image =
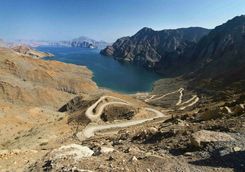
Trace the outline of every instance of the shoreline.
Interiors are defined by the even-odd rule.
[[[131,89],[126,89],[131,87],[125,87],[121,89],[120,85],[119,84],[115,85],[108,83],[110,84],[102,84],[105,82],[101,82],[100,78],[98,77],[101,75],[96,75],[95,77],[96,72],[100,71],[99,69],[97,70],[90,66],[90,69],[89,66],[90,62],[85,62],[85,64],[82,64],[82,65],[70,62],[64,62],[61,60],[59,60],[58,56],[55,55],[51,57],[44,57],[40,59],[47,60],[52,60],[62,62],[68,64],[72,64],[80,66],[86,66],[93,74],[92,78],[93,82],[95,82],[100,89],[118,93],[121,94],[134,95],[140,93],[150,93],[154,90],[154,86],[156,82],[160,79],[164,79],[162,78],[156,78],[149,82],[148,83],[147,78],[145,82],[144,81],[145,85],[142,87],[138,84],[139,85],[137,89],[137,84],[135,84],[136,87],[130,90]],[[134,66],[131,68],[137,68],[138,68],[137,64],[136,66]],[[136,75],[138,74],[137,73],[135,74],[132,74],[137,76],[134,77],[141,77]],[[57,57],[57,58],[53,59],[52,59],[53,57]],[[154,73],[157,75],[159,75],[160,74]],[[113,59],[112,59],[110,60],[115,60]],[[136,73],[137,71],[137,69],[136,69]],[[137,82],[135,81],[134,81],[132,82]],[[150,72],[152,72],[151,70]],[[114,77],[113,75],[112,77]],[[131,82],[130,80],[129,82]],[[47,50],[46,51],[47,53]],[[130,75],[130,72],[129,73]],[[119,75],[120,77],[120,74]],[[127,81],[126,82],[127,84]]]

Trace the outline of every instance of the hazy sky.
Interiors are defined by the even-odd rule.
[[[100,40],[105,40],[111,42],[120,37],[133,34],[143,27],[150,27],[157,30],[172,28],[195,26],[199,26],[208,28],[212,28],[217,25],[221,24],[238,15],[245,14],[245,0],[0,0],[0,38],[7,39],[27,39],[50,40],[63,40],[75,38],[81,36],[86,36]]]

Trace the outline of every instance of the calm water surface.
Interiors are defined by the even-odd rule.
[[[55,60],[63,62],[68,63],[87,66],[93,73],[93,79],[99,87],[104,87],[116,91],[126,93],[134,93],[139,92],[150,91],[154,82],[159,79],[161,79],[159,75],[153,72],[147,70],[141,67],[126,63],[119,62],[110,57],[106,57],[99,54],[100,50],[96,49],[74,48],[68,48],[46,47],[39,47],[38,50],[51,53],[55,55],[55,57],[49,58],[44,58],[47,60]]]

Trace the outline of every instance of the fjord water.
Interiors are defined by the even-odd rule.
[[[99,87],[104,87],[116,91],[126,93],[132,93],[149,91],[152,89],[153,83],[161,77],[157,74],[144,68],[134,65],[117,61],[110,57],[101,56],[98,49],[76,48],[46,47],[38,47],[37,49],[44,52],[48,52],[54,54],[55,56],[51,58],[44,58],[47,60],[55,60],[63,62],[86,66],[93,72],[93,79]]]

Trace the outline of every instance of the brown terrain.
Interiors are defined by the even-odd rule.
[[[244,171],[245,161],[245,118],[244,113],[245,97],[242,93],[232,94],[228,91],[223,91],[222,94],[209,96],[190,89],[187,83],[180,78],[166,79],[156,82],[153,91],[149,93],[141,93],[130,95],[125,95],[98,88],[92,80],[92,74],[86,67],[73,65],[54,61],[47,61],[36,59],[25,53],[19,53],[7,48],[0,48],[0,138],[0,171],[72,171],[76,172],[89,171],[111,171],[115,172],[124,171],[146,172],[165,171],[189,172],[194,171]]]
[[[17,45],[19,46],[14,46],[12,49],[17,52],[21,54],[22,54],[33,57],[34,58],[40,58],[47,57],[51,57],[54,55],[49,53],[43,52],[41,52],[33,49],[26,45]]]

